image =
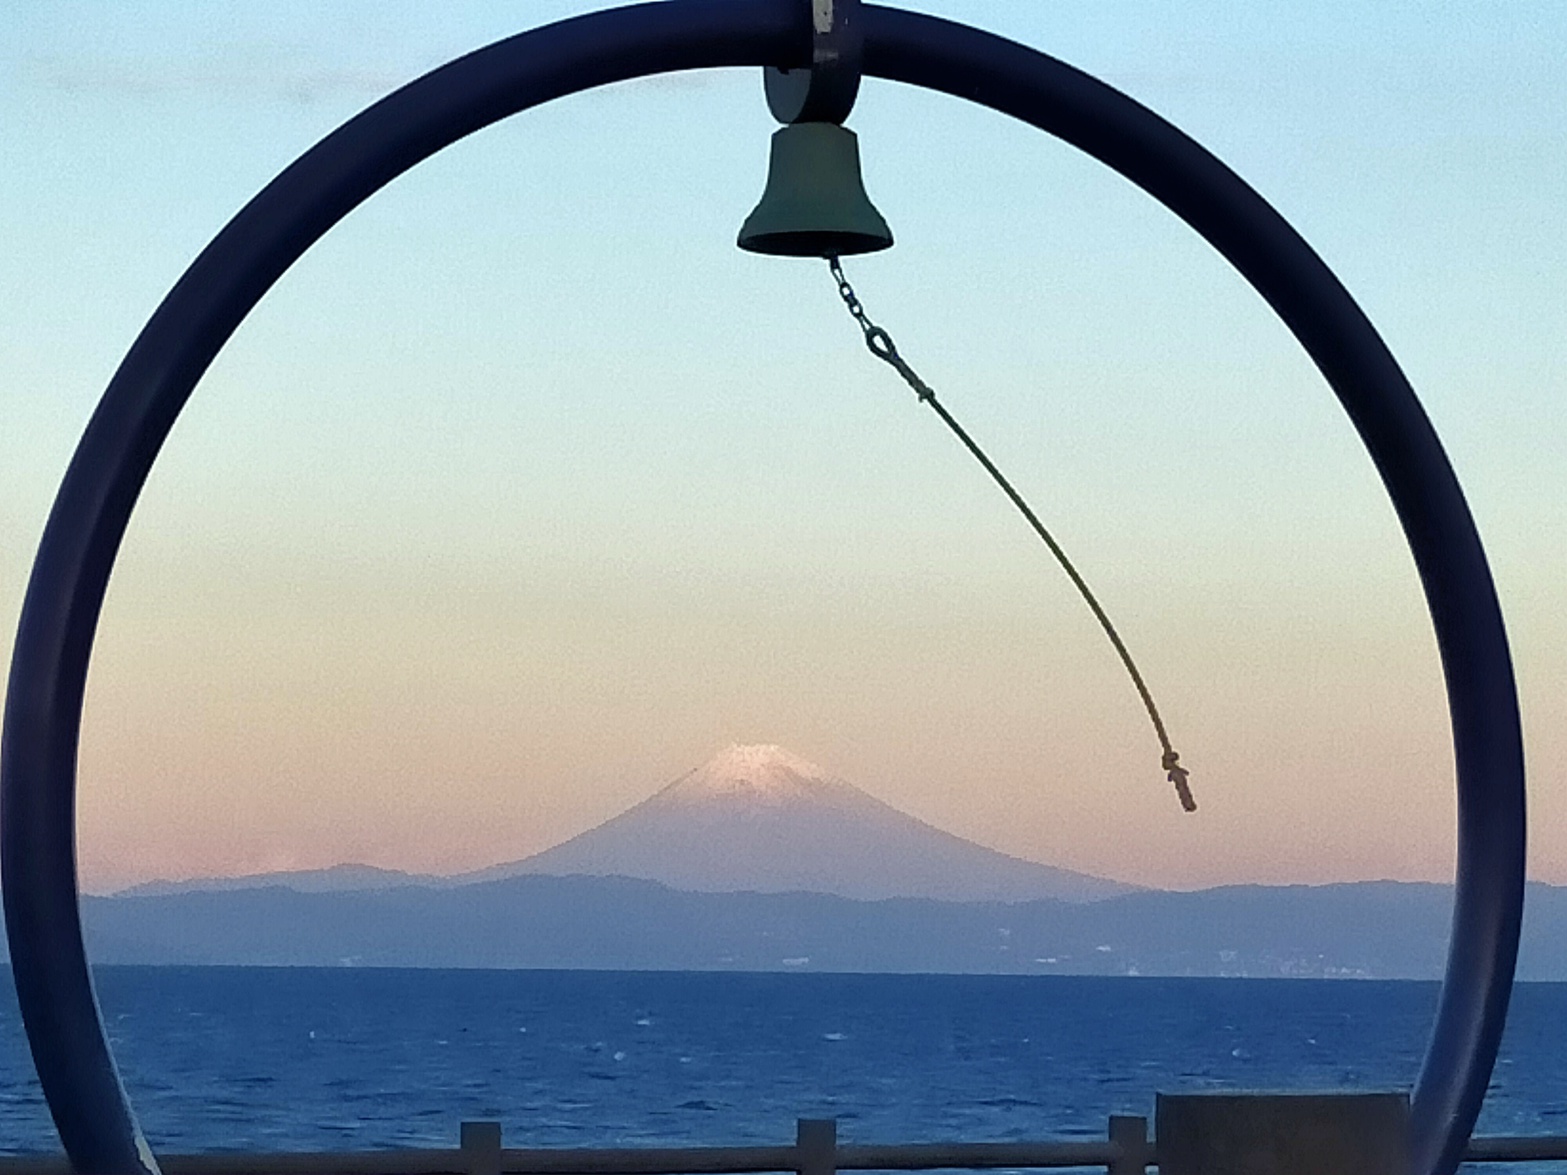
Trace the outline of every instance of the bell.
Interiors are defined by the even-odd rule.
[[[786,125],[772,136],[768,178],[761,200],[741,227],[737,243],[741,249],[762,254],[809,257],[830,257],[872,252],[890,247],[894,241],[888,225],[869,200],[861,178],[857,138],[851,130],[828,122],[804,122]]]

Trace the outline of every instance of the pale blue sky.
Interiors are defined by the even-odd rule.
[[[425,164],[357,211],[281,281],[224,352],[180,422],[137,511],[104,615],[84,737],[82,851],[89,883],[343,859],[450,869],[523,855],[606,817],[731,740],[781,742],[925,818],[1016,853],[1156,884],[1447,874],[1451,855],[1451,764],[1434,652],[1410,563],[1368,463],[1328,391],[1260,301],[1185,227],[1115,176],[1036,132],[938,95],[867,82],[855,114],[870,191],[899,237],[896,249],[849,266],[866,304],[1053,524],[1126,631],[1192,768],[1203,812],[1180,817],[1133,696],[1078,600],[947,435],[862,348],[821,266],[742,255],[733,234],[760,191],[770,122],[752,71],[661,78],[578,96],[494,127]],[[920,4],[1045,49],[1125,89],[1196,136],[1275,202],[1347,282],[1404,363],[1455,459],[1491,552],[1516,646],[1533,767],[1536,873],[1567,882],[1567,334],[1567,21],[1556,4],[1019,4]],[[0,17],[0,610],[7,652],[33,544],[84,419],[139,327],[190,260],[244,201],[302,150],[382,93],[464,50],[591,5],[21,4]]]

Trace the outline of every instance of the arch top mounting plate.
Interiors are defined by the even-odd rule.
[[[800,0],[809,4],[811,23],[811,55],[809,63],[799,68],[784,69],[770,66],[764,69],[764,90],[771,114],[781,123],[820,122],[842,124],[851,112],[860,83],[863,36],[859,0]]]

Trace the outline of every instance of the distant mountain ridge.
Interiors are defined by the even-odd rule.
[[[112,897],[152,897],[194,892],[223,892],[278,887],[306,893],[373,891],[409,886],[443,885],[447,879],[360,864],[344,864],[323,869],[286,871],[230,877],[203,878],[180,881],[160,880],[143,883],[115,891]]]
[[[958,902],[1054,900],[1087,903],[1137,891],[1136,886],[1018,858],[951,834],[908,815],[778,745],[732,745],[640,803],[596,827],[529,858],[453,877],[418,875],[360,865],[225,879],[148,883],[120,892],[129,897],[281,886],[303,892],[377,891],[404,886],[446,888],[525,875],[628,877],[693,892],[821,893],[856,899],[921,898]]]
[[[402,886],[380,890],[302,892],[282,887],[84,900],[88,952],[96,964],[138,964],[905,972],[1437,979],[1441,975],[1451,918],[1450,886],[1375,881],[1331,886],[1239,886],[1187,893],[1144,891],[1089,904],[1051,901],[968,903],[915,899],[859,901],[823,894],[693,893],[630,878],[529,876],[452,887]],[[1567,888],[1530,884],[1519,973],[1522,979],[1567,980]]]

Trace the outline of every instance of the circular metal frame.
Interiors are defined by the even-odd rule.
[[[73,846],[76,760],[87,663],[112,564],[143,482],[178,413],[213,357],[262,295],[306,249],[353,208],[407,169],[471,132],[532,106],[607,83],[668,71],[727,66],[800,67],[810,60],[809,6],[797,0],[670,0],[595,13],[510,38],[451,62],[379,101],[307,151],[242,209],[194,262],[148,322],[109,385],[76,450],[48,520],[29,584],[13,655],[0,760],[0,874],[15,981],[34,1060],[64,1146],[76,1169],[107,1175],[152,1175],[158,1167],[136,1124],[105,1038],[82,943]],[[1421,1175],[1452,1175],[1478,1115],[1505,1022],[1523,903],[1525,808],[1523,755],[1515,685],[1500,610],[1479,538],[1456,478],[1412,389],[1371,324],[1322,261],[1264,200],[1202,147],[1131,98],[1041,52],[956,23],[891,8],[863,8],[864,72],[946,93],[1012,116],[1075,145],[1143,188],[1209,241],[1264,297],[1305,347],[1341,401],[1381,475],[1414,556],[1440,647],[1449,701],[1457,771],[1459,834],[1453,930],[1435,1026],[1412,1100],[1415,1170]]]

